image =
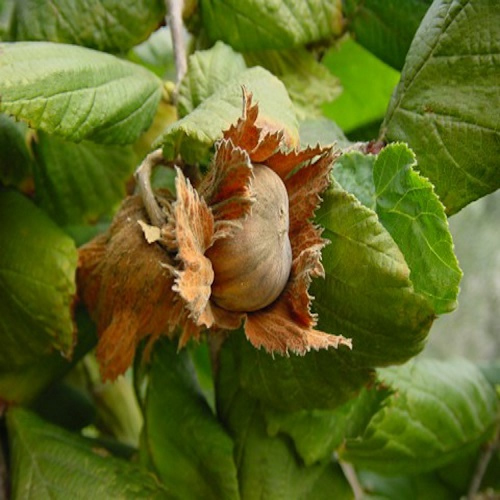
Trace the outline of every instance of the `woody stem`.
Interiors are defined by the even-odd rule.
[[[164,163],[164,159],[161,148],[149,154],[148,154],[136,171],[135,175],[140,195],[143,201],[147,213],[152,224],[158,227],[162,227],[165,222],[165,216],[154,195],[151,184],[151,175],[153,167]]]
[[[178,87],[187,70],[187,66],[186,49],[183,30],[183,24],[182,15],[184,0],[165,0],[167,11],[167,22],[170,28],[171,35],[174,52],[176,72],[176,85]]]

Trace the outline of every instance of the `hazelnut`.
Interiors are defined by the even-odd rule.
[[[289,235],[289,201],[284,183],[274,171],[263,165],[253,165],[254,178],[251,184],[255,198],[250,215],[241,221],[241,228],[231,237],[218,240],[206,253],[213,266],[215,277],[212,286],[212,300],[220,307],[229,311],[246,312],[256,311],[267,306],[280,296],[288,280],[292,263],[292,253]]]

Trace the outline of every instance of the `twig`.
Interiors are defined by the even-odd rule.
[[[364,495],[364,491],[362,486],[357,476],[356,472],[354,468],[351,464],[341,461],[338,462],[353,492],[355,500],[361,500]]]
[[[165,222],[165,215],[164,213],[158,204],[154,195],[151,184],[151,178],[152,168],[156,166],[164,163],[164,159],[161,148],[149,154],[148,154],[136,171],[135,176],[139,189],[139,193],[142,198],[146,211],[152,224],[158,227],[162,227]]]
[[[472,500],[479,491],[480,489],[483,478],[493,454],[500,445],[500,424],[497,428],[495,436],[492,440],[485,445],[480,455],[468,490],[467,499]]]
[[[187,61],[185,41],[184,36],[182,15],[184,0],[165,0],[167,9],[167,17],[166,21],[170,28],[174,53],[176,72],[176,84],[179,85],[187,70]]]

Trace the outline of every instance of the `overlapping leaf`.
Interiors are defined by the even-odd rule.
[[[314,118],[301,121],[299,127],[300,141],[301,147],[314,146],[318,144],[325,146],[336,144],[340,148],[348,147],[349,143],[342,130],[336,123],[324,117],[322,118]]]
[[[417,354],[423,347],[424,341],[434,318],[434,312],[428,300],[415,292],[413,285],[409,278],[410,271],[402,253],[373,211],[365,207],[354,197],[335,184],[327,193],[315,220],[325,228],[323,235],[331,242],[322,253],[326,276],[324,280],[318,279],[313,284],[314,306],[319,315],[319,327],[326,331],[341,333],[353,339],[353,349],[349,356],[342,354],[344,362],[352,366],[378,366],[401,362]]]
[[[400,247],[411,270],[410,276],[416,291],[426,296],[432,304],[437,314],[449,312],[455,309],[462,274],[453,251],[453,244],[443,206],[435,194],[431,183],[412,170],[416,165],[414,154],[403,144],[396,144],[385,148],[378,156],[373,167],[373,177],[377,200],[376,211],[382,223]]]
[[[5,185],[19,186],[22,182],[27,180],[32,171],[32,158],[27,144],[28,128],[24,123],[18,122],[3,114],[0,114],[0,181]]]
[[[403,67],[407,53],[414,35],[432,0],[347,0],[344,4],[344,10],[349,29],[354,33],[358,42],[386,63],[399,70]]]
[[[299,0],[286,0],[270,3],[265,0],[254,0],[242,2],[235,0],[230,0],[223,2],[215,2],[211,0],[201,0],[200,7],[202,22],[209,38],[213,41],[222,40],[237,50],[286,49],[328,39],[341,32],[342,24],[341,2],[337,0],[333,1],[323,0],[310,0],[306,2]]]
[[[164,156],[168,159],[174,159],[179,153],[188,163],[208,162],[209,152],[215,141],[221,138],[223,131],[227,129],[241,117],[243,101],[242,96],[242,86],[252,93],[254,101],[259,103],[259,118],[256,124],[266,130],[272,131],[283,130],[289,144],[298,144],[297,124],[292,105],[284,86],[278,79],[262,68],[256,67],[242,72],[204,101],[189,114],[182,119],[168,127],[163,136],[158,140],[158,144],[163,146]]]
[[[204,101],[230,81],[235,78],[246,69],[246,65],[243,56],[233,51],[230,47],[219,41],[209,50],[196,52],[189,57],[188,64],[188,70],[180,85],[178,102],[180,115],[184,116],[190,113]]]
[[[11,454],[11,481],[13,498],[33,499],[46,498],[64,499],[69,498],[121,498],[125,499],[148,498],[174,498],[173,494],[167,492],[153,475],[138,467],[127,462],[107,455],[105,451],[94,446],[89,442],[80,437],[46,422],[31,412],[20,408],[13,408],[8,411],[7,421]]]
[[[500,152],[500,126],[497,106],[491,104],[498,102],[498,68],[500,60],[500,9],[494,0],[440,0],[433,3],[422,22],[409,51],[399,86],[392,99],[384,122],[385,138],[407,142],[416,154],[420,171],[430,179],[449,214],[455,213],[470,202],[499,188],[498,159]]]
[[[117,0],[83,0],[78,1],[68,0],[24,0],[17,3],[14,21],[15,40],[26,40],[47,41],[85,46],[103,51],[114,52],[124,52],[145,39],[161,22],[165,9],[164,3],[160,0],[121,1]]]
[[[338,79],[322,64],[318,62],[315,56],[304,48],[284,51],[269,50],[265,51],[249,52],[245,54],[245,59],[250,66],[259,65],[269,70],[283,81],[294,105],[298,119],[322,115],[321,106],[326,102],[332,101],[342,92]]]
[[[373,414],[377,412],[385,398],[389,395],[389,391],[381,387],[368,389],[363,389],[356,398],[334,410],[303,410],[295,412],[281,412],[269,407],[264,408],[264,413],[266,421],[268,434],[272,436],[282,434],[289,436],[293,441],[296,450],[307,466],[324,460],[331,456],[347,437],[359,435],[365,429]]]
[[[21,42],[13,44],[0,44],[0,78],[2,85],[0,92],[0,110],[28,122],[30,126],[77,142],[84,139],[105,143],[125,144],[134,142],[150,124],[154,116],[161,96],[162,82],[154,74],[139,66],[100,52],[76,46],[39,42]]]
[[[337,180],[359,198],[364,205],[376,211],[380,221],[391,235],[403,253],[411,271],[410,278],[417,292],[426,296],[433,306],[437,314],[449,312],[455,308],[459,283],[462,275],[453,251],[453,243],[444,209],[429,182],[412,169],[416,166],[415,155],[405,144],[393,144],[386,147],[378,156],[366,155],[354,152],[343,155],[340,159],[336,173]]]
[[[161,78],[169,80],[175,80],[175,65],[172,41],[171,33],[169,27],[162,27],[153,33],[147,40],[133,48],[128,54],[128,59],[144,66]]]
[[[242,387],[253,397],[272,407],[287,411],[295,411],[303,409],[318,409],[335,408],[355,396],[358,390],[372,378],[371,369],[354,366],[349,358],[351,351],[344,358],[338,350],[320,351],[312,351],[303,356],[292,355],[289,357],[273,356],[250,345],[241,332],[234,332],[223,347],[231,350],[236,359],[236,371],[235,376],[239,377]],[[322,330],[327,331],[323,326]]]
[[[217,421],[203,397],[197,384],[194,369],[185,350],[177,355],[175,343],[165,340],[158,343],[152,361],[147,395],[145,403],[145,424],[141,452],[145,461],[150,462],[166,486],[176,493],[180,498],[234,499],[238,498],[238,487],[233,456],[233,443]]]
[[[447,486],[436,474],[432,473],[402,476],[403,475],[393,476],[381,475],[365,469],[356,469],[357,476],[364,491],[363,499],[403,499],[408,500],[431,499],[440,500],[455,500],[463,495],[459,492],[455,491]]]
[[[67,356],[72,353],[74,328],[71,311],[75,293],[75,274],[77,254],[73,241],[67,236],[40,210],[30,201],[14,191],[5,191],[0,193],[0,239],[2,243],[0,255],[0,335],[2,348],[0,352],[0,371],[7,371],[31,362],[33,359],[57,349]]]
[[[94,221],[100,216],[107,214],[125,197],[125,184],[131,175],[136,164],[136,160],[131,148],[111,145],[101,145],[89,142],[76,144],[40,132],[35,148],[36,162],[34,169],[36,194],[40,205],[54,220],[63,225]]]
[[[360,438],[348,439],[341,454],[344,459],[371,470],[394,474],[426,471],[453,461],[472,451],[486,439],[497,421],[499,408],[497,395],[492,387],[473,364],[464,360],[444,362],[423,359],[397,368],[388,368],[380,371],[380,379],[395,391],[385,402],[381,410],[374,415]]]
[[[328,491],[330,497],[343,494],[350,489],[328,464],[305,465],[295,452],[289,440],[284,435],[269,436],[266,430],[266,426],[260,403],[248,394],[235,375],[239,361],[232,350],[224,346],[221,352],[220,369],[217,375],[216,386],[217,409],[219,417],[228,429],[235,443],[235,459],[238,472],[239,489],[241,497],[250,499],[267,498],[291,499],[318,498],[312,493],[321,490],[320,486],[327,484],[335,489]]]

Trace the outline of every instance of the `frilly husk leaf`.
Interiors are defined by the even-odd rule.
[[[160,246],[148,244],[138,221],[148,219],[141,200],[137,195],[126,199],[106,234],[102,235],[79,249],[79,265],[77,277],[80,296],[87,306],[91,315],[96,322],[99,336],[97,354],[103,379],[114,379],[125,371],[132,362],[138,342],[147,335],[157,336],[163,333],[172,333],[183,313],[183,305],[172,289],[174,277],[168,267],[172,265],[172,260]]]

